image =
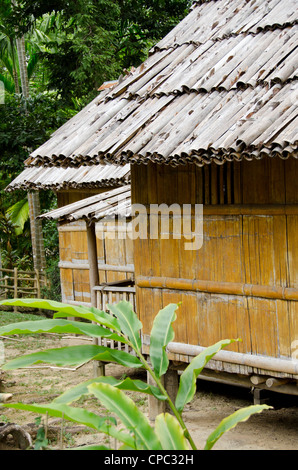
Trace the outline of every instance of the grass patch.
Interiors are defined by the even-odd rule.
[[[0,311],[0,327],[9,324],[26,321],[35,321],[45,319],[46,317],[39,315],[32,314],[28,313],[14,312]]]
[[[44,349],[46,343],[48,343],[51,337],[51,345],[61,339],[62,335],[54,334],[50,336],[45,334],[35,333],[29,333],[22,335],[12,335],[11,340],[9,335],[5,336],[5,343],[6,348],[9,347],[17,348],[19,355],[29,352],[31,350]],[[48,319],[47,317],[40,314],[17,312],[0,311],[0,327],[11,324],[27,321],[38,321]],[[18,342],[13,338],[18,338]],[[2,336],[0,339],[4,339]]]

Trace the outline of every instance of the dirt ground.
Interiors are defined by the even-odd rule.
[[[268,404],[274,408],[253,416],[245,423],[241,423],[222,437],[214,446],[214,450],[298,450],[298,397],[271,393]],[[207,437],[225,417],[242,407],[253,404],[252,392],[247,388],[232,386],[198,379],[198,389],[195,398],[185,409],[183,417],[192,436],[199,449],[203,448]],[[10,402],[43,403],[50,401],[67,389],[85,380],[92,378],[92,364],[87,364],[75,371],[49,368],[42,365],[32,371],[27,369],[5,372],[0,392],[11,394]],[[69,448],[85,444],[97,444],[101,443],[113,447],[114,443],[108,441],[107,436],[99,435],[91,430],[83,430],[72,423],[67,422],[61,423],[60,419],[50,418],[48,422],[50,443],[50,448]],[[42,335],[42,339],[29,338],[25,341],[19,337],[4,340],[5,350],[5,360],[39,349],[44,349],[82,343],[80,339],[75,337],[62,339],[54,335]],[[15,423],[32,430],[37,416],[33,413],[6,408],[0,408],[0,423]],[[146,379],[142,371],[123,368],[109,363],[106,367],[106,374],[120,377],[124,375]],[[141,394],[129,393],[144,413],[148,412],[147,399]],[[87,398],[81,406],[86,406],[91,410],[104,413],[94,398]],[[13,442],[8,445],[3,450],[13,449]]]

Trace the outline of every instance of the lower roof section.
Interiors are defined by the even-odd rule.
[[[81,200],[67,205],[44,214],[37,217],[40,219],[56,220],[60,222],[73,222],[79,220],[84,220],[88,222],[94,222],[99,221],[106,217],[121,217],[126,218],[131,216],[131,189],[130,185],[126,185],[119,188],[116,188]]]
[[[82,166],[80,168],[46,167],[26,167],[23,172],[18,175],[9,185],[5,190],[10,191],[21,189],[28,191],[33,190],[46,190],[50,189],[56,191],[67,189],[99,188],[121,186],[130,182],[130,165],[119,166],[111,165],[100,165]]]

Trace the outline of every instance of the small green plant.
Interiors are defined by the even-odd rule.
[[[168,371],[169,363],[166,348],[169,342],[173,341],[174,333],[172,325],[176,318],[177,304],[171,304],[159,311],[154,321],[150,338],[150,363],[146,360],[141,351],[141,323],[134,312],[130,303],[122,301],[116,305],[108,305],[111,314],[94,308],[78,307],[47,300],[22,299],[18,300],[2,301],[7,305],[28,306],[55,311],[53,319],[17,323],[0,328],[0,335],[26,334],[50,332],[55,333],[70,333],[83,334],[96,338],[102,337],[127,344],[134,352],[134,354],[95,344],[57,348],[33,353],[11,360],[4,365],[2,369],[9,370],[25,367],[42,362],[63,366],[77,366],[93,360],[112,362],[128,367],[143,368],[151,375],[155,385],[147,384],[141,380],[125,377],[119,380],[113,377],[100,377],[91,379],[65,392],[50,403],[45,405],[37,404],[9,403],[1,406],[31,411],[41,414],[46,414],[83,424],[94,430],[102,432],[121,443],[120,450],[198,450],[184,422],[182,415],[185,405],[192,400],[196,392],[196,382],[199,375],[210,359],[219,351],[236,340],[222,340],[207,348],[192,360],[180,376],[179,389],[174,403],[170,398],[162,383],[162,376]],[[153,427],[134,401],[126,395],[124,391],[140,392],[151,395],[160,400],[166,401],[172,413],[158,414]],[[240,409],[223,420],[207,439],[205,449],[210,450],[221,436],[240,422],[246,420],[253,414],[270,407],[266,405],[255,405]],[[70,406],[73,402],[77,401],[84,395],[94,395],[106,409],[120,420],[125,429],[118,430],[116,419],[107,415],[102,417],[78,406]],[[107,446],[86,446],[85,449],[107,449]],[[90,322],[75,321],[64,319],[68,317],[76,317]]]
[[[38,428],[35,442],[34,446],[34,450],[44,450],[48,448],[48,444],[49,444],[48,440],[46,437],[46,432],[44,427],[42,424],[41,420],[42,420],[41,416],[37,416],[39,417],[35,418],[35,423]]]
[[[0,415],[0,423],[7,423],[9,422],[9,418],[5,415]]]

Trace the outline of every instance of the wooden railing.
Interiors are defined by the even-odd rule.
[[[41,298],[41,290],[42,286],[46,285],[46,277],[37,270],[31,271],[24,271],[17,268],[11,269],[4,269],[0,268],[0,299],[14,298],[29,297],[34,297]]]
[[[134,311],[136,311],[136,302],[135,289],[133,281],[129,280],[122,281],[113,283],[100,285],[95,287],[97,303],[97,308],[111,313],[108,308],[108,304],[118,303],[122,300],[129,301],[132,305]],[[113,349],[123,350],[127,352],[132,353],[131,349],[125,344],[116,341],[108,340],[103,338],[98,341],[99,345],[107,346]]]

